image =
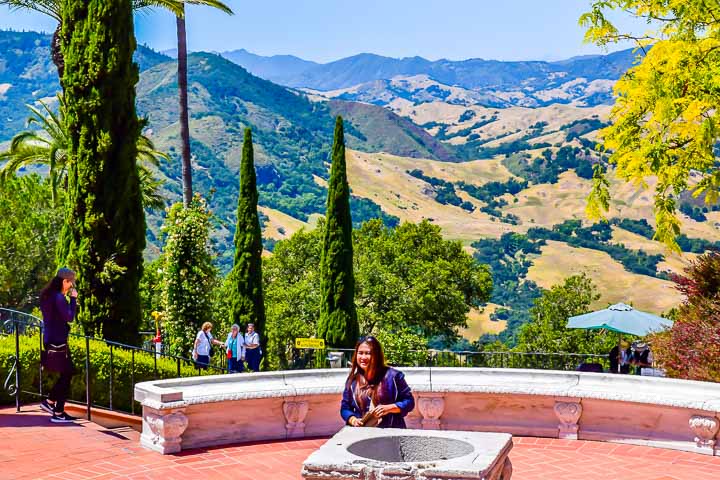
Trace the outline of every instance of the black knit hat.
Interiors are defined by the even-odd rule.
[[[61,267],[57,272],[56,276],[63,279],[67,279],[73,282],[75,282],[76,278],[76,273],[72,270],[68,268],[64,267]]]

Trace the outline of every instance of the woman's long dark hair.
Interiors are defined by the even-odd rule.
[[[370,395],[375,405],[378,405],[383,394],[382,390],[382,381],[386,373],[388,368],[386,364],[382,346],[374,336],[361,337],[356,344],[352,360],[351,369],[346,381],[346,387],[350,387],[354,381],[358,387],[356,390],[356,401],[361,408],[365,408],[365,395],[361,395],[363,390],[370,389]],[[370,348],[371,354],[370,363],[366,371],[362,370],[358,363],[357,358],[359,347],[363,344],[367,344]]]
[[[52,294],[57,293],[61,293],[63,285],[63,279],[57,276],[53,277],[43,289],[40,294],[40,300],[43,301],[49,298]]]

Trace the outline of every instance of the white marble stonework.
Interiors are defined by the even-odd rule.
[[[405,419],[409,429],[418,429],[505,432],[515,435],[607,441],[646,445],[720,455],[717,442],[720,423],[720,384],[628,375],[511,369],[451,368],[402,368],[416,398],[417,408]],[[347,373],[346,369],[327,369],[210,376],[142,382],[135,386],[135,399],[143,405],[143,445],[167,453],[173,450],[248,441],[334,435],[343,425],[339,412],[341,396]]]
[[[555,399],[554,411],[559,421],[558,432],[559,430],[558,438],[577,440],[579,427],[578,422],[582,414],[582,408],[581,399]]]
[[[283,411],[286,421],[286,429],[290,438],[299,438],[304,437],[304,433],[305,425],[304,420],[307,414],[309,407],[309,403],[306,401],[294,400],[296,401],[285,401],[283,404]]]
[[[441,422],[440,418],[444,412],[445,404],[444,399],[442,394],[424,393],[419,393],[415,396],[417,397],[416,406],[422,417],[421,424],[423,429],[432,429],[437,430],[441,429]]]
[[[433,432],[421,430],[363,428],[344,427],[304,461],[301,471],[302,478],[306,480],[391,480],[511,480],[512,466],[508,455],[513,446],[510,434],[451,431]]]

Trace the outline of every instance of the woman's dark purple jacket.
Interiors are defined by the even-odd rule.
[[[49,344],[60,345],[67,343],[68,335],[70,330],[69,323],[73,321],[76,311],[76,298],[71,298],[69,304],[63,294],[59,292],[52,293],[40,302],[40,308],[42,312],[43,320],[43,342],[47,345]]]
[[[383,383],[382,391],[386,392],[389,398],[394,399],[393,403],[399,407],[401,411],[400,413],[392,413],[382,417],[378,427],[383,428],[406,428],[404,417],[414,409],[415,405],[414,399],[410,388],[405,380],[403,373],[393,368],[388,369],[382,381]],[[356,386],[356,381],[354,381],[344,389],[340,414],[347,425],[350,417],[354,416],[361,419],[369,409],[369,405],[365,408],[361,410],[357,404],[354,393]]]

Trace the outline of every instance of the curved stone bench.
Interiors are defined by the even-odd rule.
[[[640,376],[535,370],[468,368],[402,368],[416,398],[416,409],[406,419],[409,428],[504,432],[516,435],[617,442],[684,450],[720,456],[720,447],[716,448],[720,423],[720,384]],[[184,449],[251,441],[334,435],[343,425],[338,411],[347,370],[327,369],[195,377],[138,383],[135,388],[135,398],[143,406],[143,428],[141,444],[166,454]]]

